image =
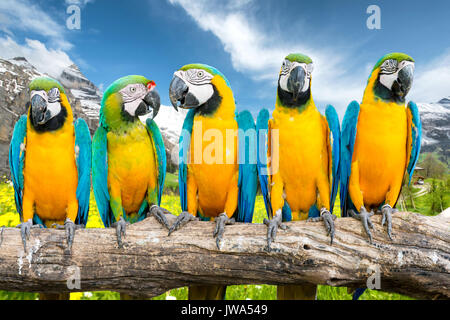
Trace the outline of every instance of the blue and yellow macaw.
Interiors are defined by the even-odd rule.
[[[370,218],[373,214],[373,210],[380,210],[383,216],[382,225],[386,223],[388,236],[392,240],[392,214],[399,197],[406,172],[408,173],[410,182],[420,152],[421,136],[421,119],[416,104],[410,101],[405,109],[405,98],[412,85],[414,68],[414,60],[408,55],[401,53],[391,53],[382,57],[373,68],[366,87],[361,105],[354,101],[348,106],[342,125],[341,178],[341,185],[340,192],[342,217],[350,215],[361,220],[372,244],[372,235],[370,230],[373,226]]]
[[[60,83],[53,79],[45,77],[41,77],[33,80],[29,85],[31,100],[27,115],[22,115],[15,126],[9,152],[9,162],[15,194],[15,203],[22,223],[19,225],[25,251],[26,251],[26,241],[30,235],[30,229],[37,226],[43,226],[50,227],[54,225],[66,229],[68,250],[71,250],[75,231],[79,226],[87,223],[89,208],[91,161],[91,139],[89,129],[84,119],[79,119],[74,122],[72,110],[64,90]]]
[[[180,107],[190,109],[185,119],[179,145],[179,187],[182,212],[170,229],[169,234],[199,216],[206,219],[215,219],[216,227],[213,235],[216,239],[218,249],[224,232],[224,226],[235,222],[252,222],[257,186],[256,149],[255,123],[251,115],[247,110],[236,114],[233,93],[229,83],[223,74],[214,68],[203,64],[189,64],[176,71],[170,86],[169,95],[174,108]],[[220,286],[198,286],[189,288],[189,299],[217,299],[224,298],[226,287]]]
[[[268,215],[272,220],[265,219],[264,223],[268,226],[267,241],[268,251],[275,238],[278,227],[286,229],[282,221],[300,220],[323,221],[333,243],[334,234],[334,221],[335,217],[332,213],[338,186],[339,173],[340,131],[338,115],[332,106],[327,107],[325,117],[320,114],[314,103],[311,92],[311,76],[313,69],[313,62],[308,56],[301,54],[290,54],[284,60],[279,74],[275,109],[269,121],[269,111],[262,109],[257,119],[258,143],[258,173]],[[316,286],[290,286],[278,286],[278,299],[316,299]]]
[[[155,83],[142,76],[130,75],[119,79],[112,83],[105,92],[101,103],[100,118],[100,125],[93,138],[93,188],[99,212],[105,227],[116,227],[118,244],[121,248],[123,244],[122,238],[125,234],[126,224],[136,222],[146,218],[147,214],[154,215],[161,224],[168,228],[169,226],[165,215],[168,211],[160,207],[166,171],[166,155],[162,136],[156,124],[153,120],[160,108],[160,97],[155,88]],[[148,115],[145,126],[141,123],[139,116]]]

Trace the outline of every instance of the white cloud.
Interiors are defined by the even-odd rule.
[[[410,96],[411,100],[418,102],[435,102],[445,97],[450,96],[450,48],[447,51],[427,64],[421,65],[420,61],[416,61],[416,74]]]
[[[49,39],[55,46],[64,50],[70,49],[73,45],[64,38],[65,33],[66,31],[64,26],[55,21],[50,14],[29,0],[0,0],[0,10],[1,14],[0,19],[0,29],[9,34],[12,34],[11,30],[19,30],[27,32],[33,32]]]
[[[313,74],[312,86],[314,99],[333,103],[341,115],[351,100],[361,100],[368,74],[364,74],[364,65],[358,72],[354,69],[349,70],[350,53],[343,50],[339,51],[324,47],[317,47],[312,44],[295,42],[289,44],[276,34],[269,34],[261,30],[256,18],[250,16],[253,11],[249,6],[252,0],[236,0],[226,5],[219,1],[198,0],[194,2],[187,0],[168,0],[172,5],[178,4],[192,17],[201,29],[212,32],[221,42],[225,51],[230,54],[232,64],[234,69],[240,72],[247,72],[250,77],[257,81],[267,81],[275,87],[282,60],[288,53],[298,52],[306,54],[313,59],[315,67]]]
[[[6,38],[0,37],[0,51],[3,58],[11,58],[20,56],[24,57],[40,71],[48,74],[53,77],[58,77],[61,73],[63,69],[74,63],[65,52],[60,49],[48,49],[45,44],[37,40],[25,39],[25,44],[19,44],[9,36],[4,37]]]
[[[65,0],[65,3],[68,5],[78,5],[82,7],[86,6],[88,3],[92,3],[96,0]]]

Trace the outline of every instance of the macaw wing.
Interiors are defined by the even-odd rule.
[[[148,118],[146,121],[146,126],[152,140],[153,144],[154,152],[157,163],[158,173],[158,206],[160,206],[164,185],[165,178],[166,174],[166,154],[164,142],[160,131],[157,125],[153,120]]]
[[[351,166],[355,141],[357,130],[357,125],[360,108],[359,104],[355,101],[352,101],[348,107],[345,114],[342,125],[341,143],[340,176],[340,190],[341,212],[341,216],[346,217],[347,215],[347,210],[353,207],[350,197],[348,195],[349,181],[351,173]]]
[[[9,164],[11,173],[11,177],[13,184],[15,195],[15,200],[16,208],[20,216],[22,222],[22,203],[23,197],[24,179],[23,172],[25,157],[25,150],[27,130],[27,115],[22,115],[19,119],[15,125],[12,138],[10,145],[9,152]]]
[[[112,213],[110,205],[110,196],[108,188],[108,166],[107,143],[107,131],[101,126],[99,126],[94,135],[92,143],[92,149],[93,153],[92,160],[92,180],[94,193],[99,213],[105,227],[110,227],[111,224],[115,222],[115,218]]]
[[[268,129],[269,113],[267,109],[262,109],[258,115],[256,126],[257,140],[257,167],[260,186],[264,201],[267,214],[270,219],[273,215],[270,201],[269,185],[268,162]]]
[[[333,212],[334,204],[338,189],[339,182],[340,168],[340,159],[341,139],[339,119],[338,115],[336,111],[332,105],[328,105],[325,112],[326,118],[328,125],[331,134],[329,139],[327,139],[329,145],[328,148],[329,150],[331,146],[331,167],[332,181],[330,199],[330,211]],[[329,142],[332,141],[332,143]]]
[[[408,132],[407,141],[407,159],[408,163],[407,168],[409,179],[408,183],[410,184],[413,174],[415,166],[418,160],[421,146],[422,126],[419,112],[417,106],[414,102],[409,102],[407,108],[407,134]]]
[[[179,188],[181,207],[182,211],[187,211],[187,165],[189,161],[189,153],[191,137],[194,119],[195,113],[195,109],[191,109],[187,114],[183,124],[183,126],[179,141]]]
[[[91,138],[89,129],[86,123],[83,119],[79,118],[74,122],[75,132],[75,149],[76,161],[78,176],[78,183],[76,192],[76,196],[78,201],[78,214],[75,223],[86,225],[88,219],[90,195],[92,151]]]
[[[257,155],[257,140],[254,120],[250,112],[246,111],[241,111],[236,118],[238,125],[238,146],[239,157],[238,155],[239,171],[238,186],[239,190],[238,197],[238,211],[237,222],[252,222],[253,215],[258,182],[257,163],[256,159]]]

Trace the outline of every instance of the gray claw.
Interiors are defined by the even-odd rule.
[[[267,234],[267,249],[270,253],[271,249],[271,245],[273,241],[274,242],[276,237],[278,228],[285,230],[288,229],[286,225],[282,223],[282,214],[278,212],[272,220],[264,219],[263,223],[267,225],[268,229]]]
[[[323,210],[322,215],[323,220],[326,228],[327,230],[327,235],[330,235],[331,240],[330,241],[330,246],[331,244],[332,246],[335,233],[334,222],[333,220],[337,217],[336,216],[331,214],[331,212],[327,210]]]
[[[26,241],[29,240],[30,236],[30,232],[31,228],[33,225],[32,219],[27,220],[29,221],[23,222],[17,226],[19,228],[20,226],[21,230],[21,236],[23,244],[24,249],[25,253],[27,251],[26,246]]]
[[[169,211],[164,208],[154,205],[152,206],[151,206],[147,215],[147,217],[152,216],[154,216],[157,220],[160,223],[165,227],[168,229],[170,228],[168,221],[165,215],[166,214],[171,214]]]
[[[325,225],[327,232],[327,236],[330,235],[331,241],[330,240],[330,245],[334,244],[333,243],[335,233],[334,222],[335,218],[336,220],[336,215],[332,214],[331,213],[330,211],[324,208],[321,211],[321,216],[319,217],[312,217],[307,219],[307,221],[312,222],[316,222],[323,221]]]
[[[399,210],[394,209],[389,205],[384,205],[382,208],[382,227],[387,221],[387,231],[389,239],[392,241],[392,213],[394,213],[398,211]]]
[[[372,234],[369,228],[373,229],[373,224],[371,221],[370,217],[373,216],[374,212],[373,211],[369,212],[366,210],[364,206],[362,206],[360,210],[360,211],[359,215],[354,212],[353,210],[349,210],[349,211],[353,218],[355,218],[361,221],[367,234],[368,234],[370,244],[374,243],[373,242]]]
[[[68,218],[66,218],[64,225],[66,233],[67,244],[68,246],[69,251],[71,251],[72,246],[76,228],[74,222],[73,222]]]
[[[2,226],[0,229],[0,247],[3,241],[3,233],[5,226]]]
[[[197,220],[199,219],[193,216],[193,215],[186,211],[183,211],[177,218],[175,222],[173,224],[169,229],[169,231],[168,235],[170,236],[170,234],[179,229],[183,226],[187,224],[188,222]]]
[[[85,227],[85,225],[76,225],[71,219],[67,218],[66,219],[63,226],[61,225],[56,223],[52,224],[52,228],[53,227],[60,230],[64,229],[66,232],[66,239],[68,247],[68,250],[71,251],[72,246],[74,238],[75,232],[77,229],[81,229]]]
[[[228,217],[225,213],[221,213],[216,219],[216,226],[212,237],[216,237],[216,245],[219,250],[220,250],[220,240],[222,239],[225,225],[235,224],[235,219],[233,218],[228,218]]]
[[[119,248],[123,248],[123,246],[122,235],[124,239],[126,236],[126,226],[128,223],[122,218],[124,217],[120,217],[120,220],[112,224],[111,226],[116,228],[117,241],[118,243]]]

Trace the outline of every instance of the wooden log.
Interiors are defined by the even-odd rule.
[[[32,229],[27,252],[24,252],[19,228],[4,228],[0,246],[0,290],[54,293],[74,291],[90,291],[109,290],[137,295],[156,296],[170,289],[190,285],[221,284],[225,285],[244,284],[321,284],[335,286],[366,287],[368,277],[377,278],[371,271],[379,269],[380,290],[401,293],[412,297],[430,299],[450,299],[450,217],[444,216],[429,217],[414,213],[395,213],[393,217],[393,241],[389,241],[379,215],[371,217],[375,227],[373,232],[374,244],[370,244],[360,222],[352,218],[335,219],[336,235],[331,247],[322,222],[288,222],[289,230],[280,230],[270,252],[265,249],[267,228],[261,224],[238,224],[226,226],[219,251],[213,238],[214,222],[193,222],[171,235],[152,217],[128,227],[124,248],[118,248],[114,229],[89,229],[77,230],[71,254],[67,249],[64,230],[48,229]],[[169,220],[173,222],[174,216],[169,216]]]

